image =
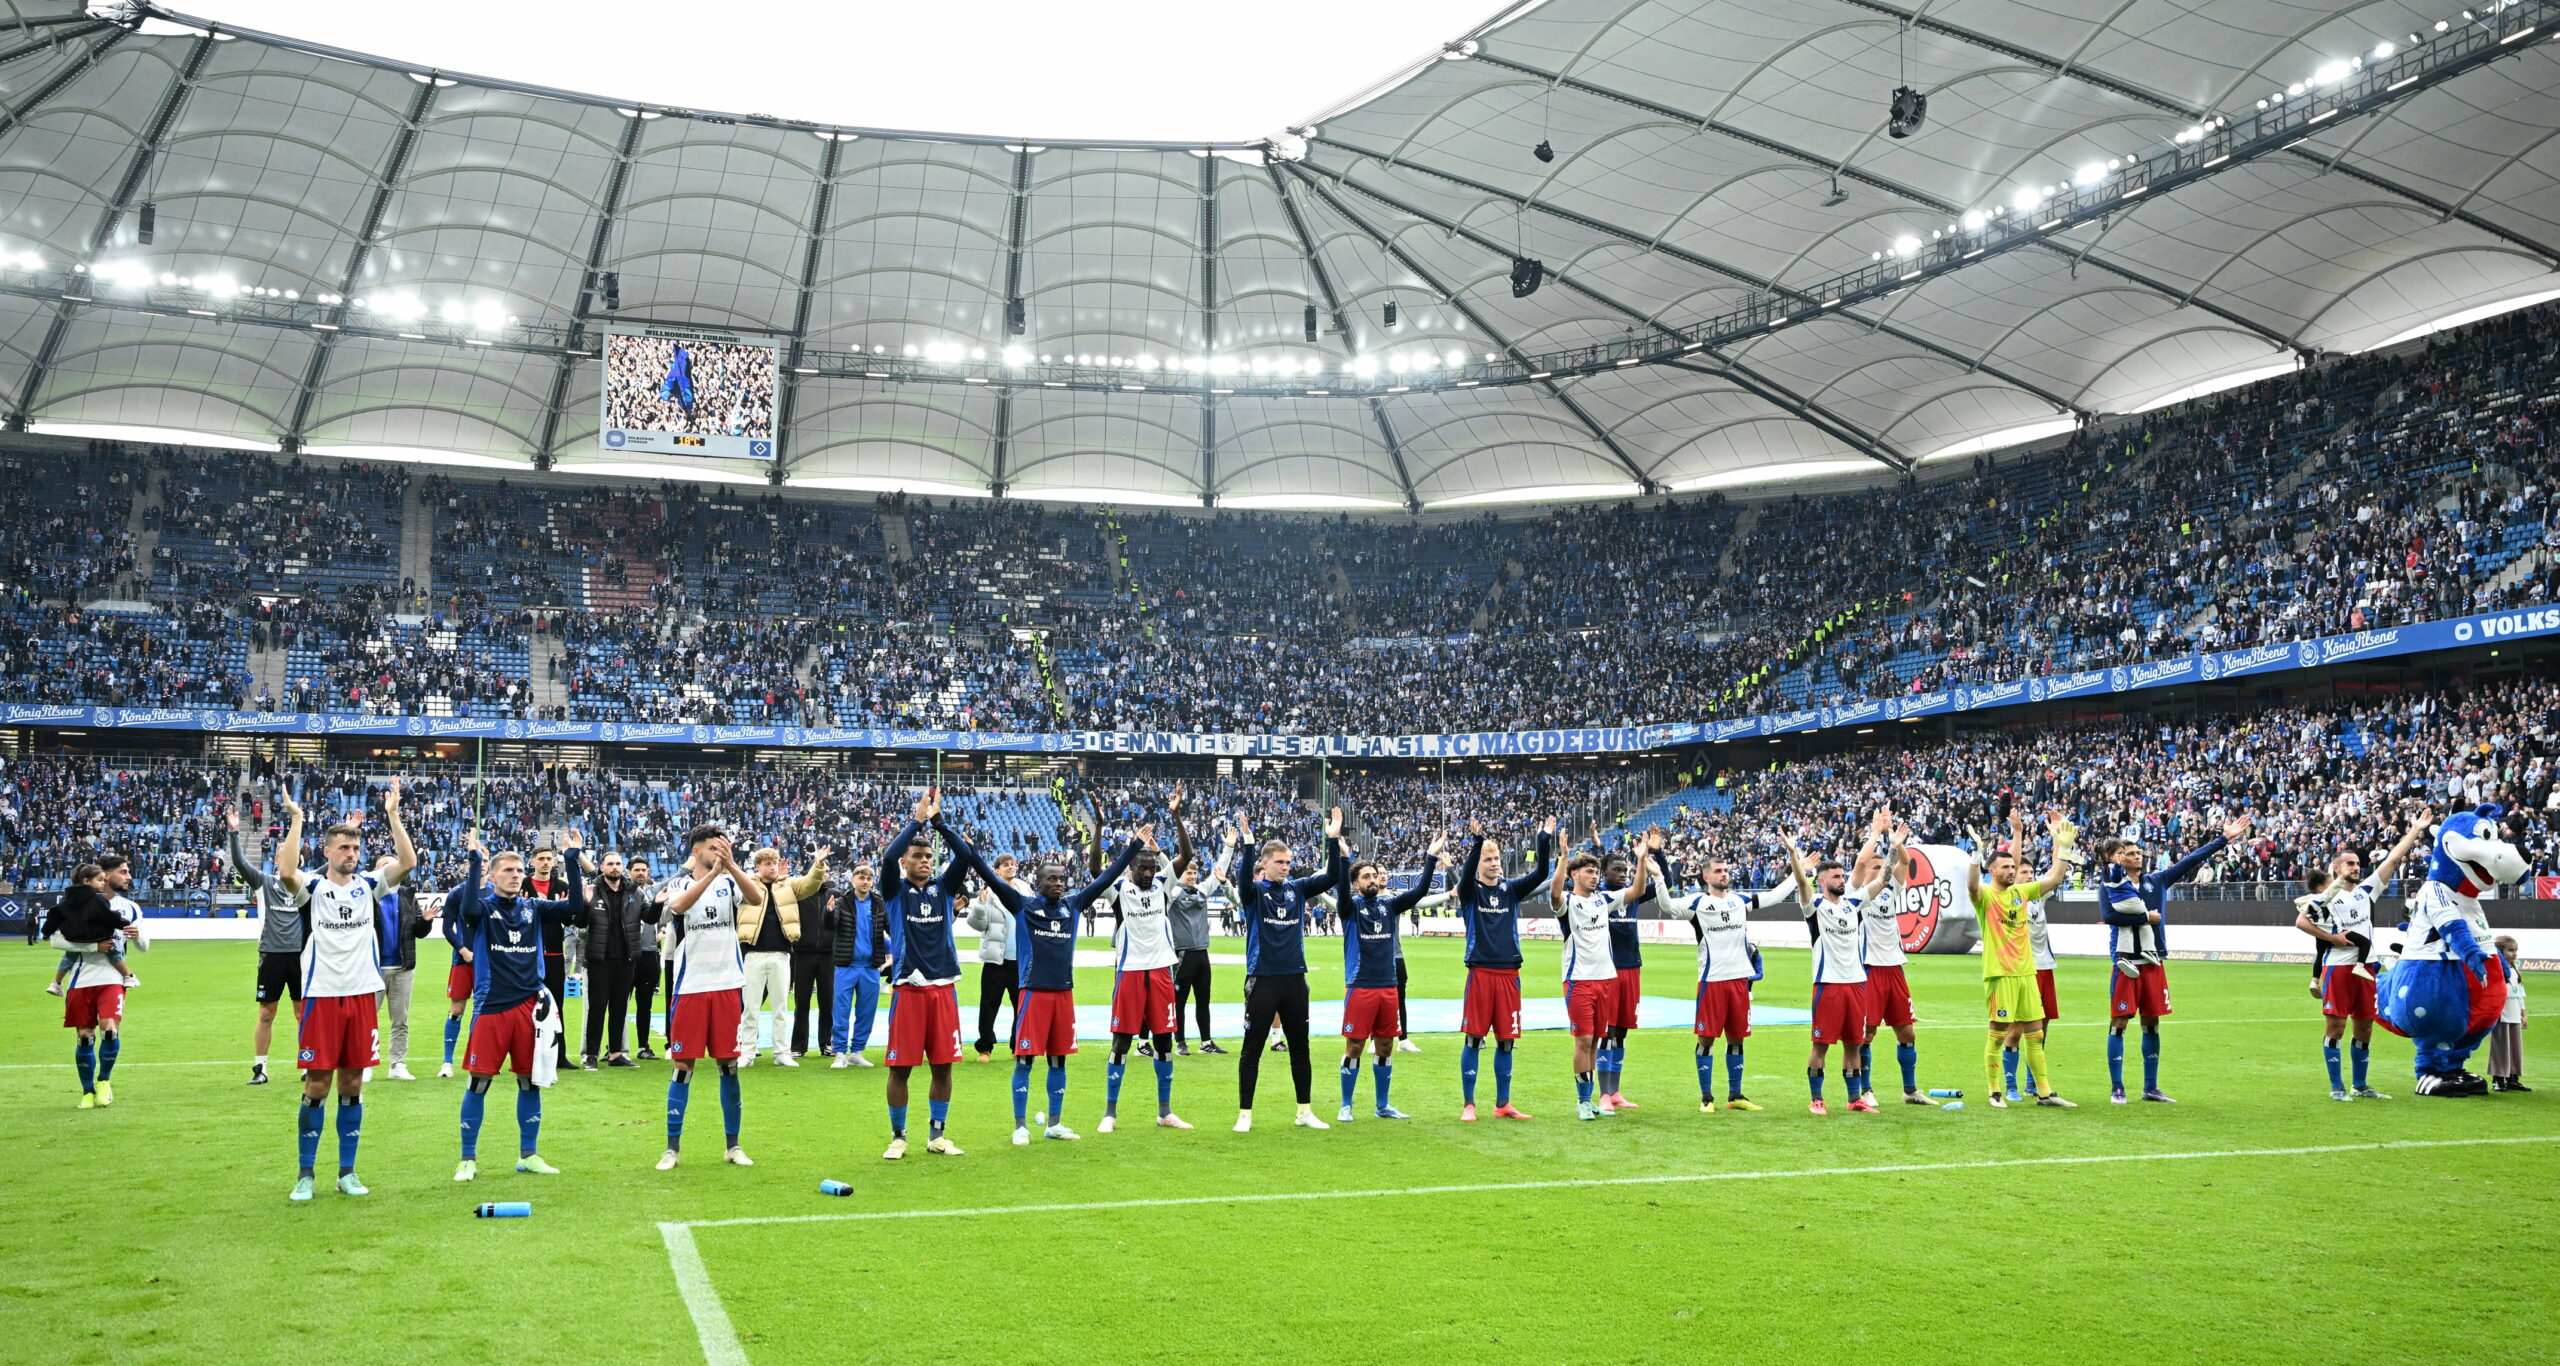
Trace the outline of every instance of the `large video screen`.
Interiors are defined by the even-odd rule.
[[[774,426],[778,408],[779,347],[773,339],[709,331],[659,327],[610,327],[605,330],[600,444],[607,451],[767,460],[778,458],[779,446]]]

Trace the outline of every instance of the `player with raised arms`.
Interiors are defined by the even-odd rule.
[[[1895,1054],[1905,1103],[1926,1106],[1934,1104],[1917,1085],[1916,1017],[1906,972],[1907,954],[1903,944],[1900,923],[1901,902],[1911,873],[1911,831],[1906,821],[1895,819],[1891,833],[1894,854],[1886,863],[1884,893],[1864,903],[1863,963],[1865,968],[1870,1030],[1880,1026],[1892,1028],[1896,1038]],[[1866,1097],[1872,1103],[1872,1047],[1863,1043],[1859,1050],[1860,1074],[1867,1084]]]
[[[721,827],[704,823],[687,832],[688,859],[661,885],[675,976],[668,1035],[672,1071],[667,1092],[667,1147],[656,1165],[659,1171],[673,1170],[678,1164],[694,1066],[704,1057],[712,1058],[719,1073],[726,1162],[741,1166],[754,1165],[741,1148],[742,1099],[738,1065],[745,974],[742,945],[737,932],[740,907],[762,905],[765,887],[735,864],[731,839]]]
[[[1338,890],[1345,962],[1346,996],[1342,1019],[1344,1054],[1341,1062],[1339,1123],[1352,1123],[1360,1056],[1365,1046],[1374,1046],[1374,1114],[1381,1119],[1410,1118],[1391,1105],[1392,1054],[1401,1035],[1400,920],[1425,898],[1445,863],[1446,837],[1440,835],[1429,844],[1424,869],[1411,887],[1392,897],[1383,896],[1387,880],[1383,868],[1374,860],[1351,861],[1348,886]],[[1341,859],[1351,857],[1347,841],[1336,840]]]
[[[1074,961],[1078,920],[1120,879],[1142,847],[1153,852],[1153,826],[1148,824],[1127,841],[1114,861],[1082,888],[1069,892],[1066,867],[1058,859],[1044,860],[1034,869],[1034,892],[1026,896],[996,877],[965,840],[953,841],[954,863],[978,875],[1012,916],[1015,958],[1021,993],[1014,1034],[1012,1096],[1016,1123],[1012,1140],[1017,1147],[1029,1144],[1029,1122],[1026,1118],[1032,1058],[1045,1057],[1047,1105],[1040,1118],[1044,1138],[1073,1141],[1081,1137],[1063,1122],[1067,1057],[1075,1053]],[[1097,822],[1093,837],[1097,847],[1103,837]],[[1169,980],[1163,997],[1167,1010],[1171,1000]],[[952,1032],[957,1030],[956,1002]]]
[[[1800,903],[1807,907],[1812,983],[1810,1047],[1807,1069],[1810,1114],[1827,1115],[1824,1087],[1828,1050],[1835,1042],[1843,1048],[1843,1088],[1849,1111],[1876,1113],[1864,1074],[1864,1048],[1873,1026],[1862,948],[1867,907],[1883,898],[1888,869],[1901,854],[1901,845],[1892,838],[1889,812],[1881,805],[1875,812],[1850,869],[1829,858],[1815,866],[1791,837],[1782,836]]]
[[[298,1174],[289,1199],[305,1202],[312,1197],[323,1110],[335,1078],[340,1163],[335,1189],[350,1197],[369,1194],[354,1171],[361,1134],[363,1073],[377,1061],[378,1023],[376,1004],[385,984],[380,969],[387,952],[396,952],[397,923],[385,928],[377,899],[401,885],[418,860],[400,813],[400,784],[394,777],[383,791],[383,808],[396,853],[382,873],[359,872],[364,836],[360,822],[335,823],[321,834],[323,869],[318,878],[304,878],[298,840],[278,846],[276,878],[304,912],[308,931],[301,950],[302,1012],[297,1042],[297,1063],[305,1078],[298,1115]],[[289,816],[299,814],[290,797],[283,798]]]
[[[1651,853],[1661,845],[1660,831],[1648,829],[1643,840],[1643,853],[1631,885],[1619,890],[1603,891],[1599,854],[1579,851],[1568,860],[1564,876],[1554,880],[1547,894],[1565,941],[1561,960],[1567,1015],[1574,1042],[1574,1070],[1578,1120],[1593,1121],[1613,1112],[1593,1102],[1601,1043],[1614,1019],[1618,972],[1610,941],[1610,922],[1616,912],[1646,896],[1650,885]]]
[[[2113,1102],[2125,1103],[2123,1048],[2125,1028],[2137,1015],[2142,1023],[2143,1101],[2175,1103],[2159,1086],[2160,1020],[2171,1013],[2165,965],[2165,906],[2170,887],[2194,875],[2211,856],[2248,832],[2252,820],[2243,814],[2225,823],[2222,832],[2156,874],[2146,873],[2146,852],[2137,838],[2102,842],[2097,852],[2104,869],[2100,897],[2102,918],[2108,926],[2115,975],[2111,979],[2111,1019],[2108,1050]]]
[[[1248,822],[1238,813],[1234,896],[1246,933],[1246,1031],[1238,1058],[1239,1115],[1233,1131],[1250,1133],[1261,1058],[1276,1020],[1287,1041],[1297,1107],[1293,1125],[1321,1130],[1331,1127],[1313,1113],[1311,1061],[1308,1052],[1309,1000],[1304,940],[1313,898],[1342,884],[1349,876],[1348,858],[1339,843],[1343,822],[1340,807],[1330,809],[1323,832],[1329,857],[1323,873],[1291,879],[1294,855],[1287,841],[1273,840],[1256,846]]]
[[[1992,1108],[2006,1108],[2001,1058],[2005,1049],[2019,1049],[2039,1106],[2077,1108],[2052,1086],[2041,1028],[2045,1012],[2035,982],[2028,924],[2028,903],[2052,894],[2064,877],[2067,823],[2058,813],[2049,818],[2049,832],[2053,839],[2051,864],[2039,879],[2023,879],[2023,820],[2014,804],[2009,815],[2011,836],[2007,846],[1990,854],[1987,883],[1982,868],[1968,864],[1967,889],[1981,926],[1988,1029],[1986,1087]]]
[[[1648,855],[1667,884],[1660,903],[1666,917],[1691,921],[1698,931],[1698,982],[1695,1021],[1695,1062],[1703,1112],[1714,1112],[1714,1041],[1724,1039],[1728,1110],[1757,1111],[1762,1108],[1743,1094],[1745,1043],[1750,1034],[1751,983],[1760,976],[1760,966],[1749,935],[1749,911],[1777,906],[1798,892],[1791,880],[1757,893],[1735,893],[1729,861],[1710,857],[1704,872],[1705,890],[1687,895],[1669,884],[1668,859],[1657,853]]]
[[[565,926],[584,917],[586,904],[581,877],[582,835],[573,828],[563,838],[566,898],[544,899],[524,895],[525,859],[512,849],[490,859],[477,829],[467,834],[465,877],[446,899],[445,915],[453,941],[469,949],[475,978],[472,994],[480,1003],[463,1056],[468,1085],[460,1104],[461,1158],[453,1178],[457,1183],[477,1179],[476,1152],[487,1092],[502,1064],[516,1074],[519,1151],[516,1172],[543,1175],[559,1173],[538,1154],[543,1088],[556,1078],[556,1061],[548,1037],[559,1025],[562,1004],[550,995],[544,980],[544,926]]]
[[[1622,1094],[1626,1039],[1638,1025],[1642,991],[1641,979],[1642,959],[1638,915],[1641,905],[1656,898],[1659,883],[1652,883],[1635,899],[1621,901],[1612,908],[1609,928],[1611,953],[1616,975],[1611,1014],[1598,1058],[1596,1103],[1605,1110],[1641,1108]],[[1635,879],[1634,863],[1622,852],[1602,855],[1602,888],[1614,892],[1628,888]],[[1594,850],[1601,848],[1600,832],[1595,825],[1591,836]]]
[[[1106,1072],[1106,1107],[1097,1132],[1114,1132],[1128,1053],[1139,1035],[1147,1034],[1157,1083],[1159,1128],[1186,1129],[1193,1127],[1173,1112],[1171,1102],[1177,1001],[1174,967],[1183,958],[1176,945],[1172,911],[1186,889],[1164,877],[1159,852],[1151,842],[1129,859],[1127,875],[1110,891],[1115,904],[1115,972],[1111,1008],[1112,1051]],[[1166,807],[1178,838],[1171,874],[1178,879],[1194,868],[1193,852],[1180,813],[1187,799],[1183,786],[1177,784]],[[1088,870],[1101,871],[1100,814],[1094,808]]]
[[[2342,850],[2325,870],[2313,870],[2306,879],[2309,894],[2298,905],[2296,928],[2320,941],[2318,986],[2324,1019],[2323,1055],[2333,1101],[2390,1098],[2368,1085],[2371,1035],[2377,1012],[2377,985],[2366,962],[2371,942],[2374,900],[2434,823],[2433,810],[2421,805],[2400,840],[2391,848],[2369,877],[2357,880],[2362,858],[2356,850]],[[2352,1092],[2341,1070],[2340,1038],[2352,1022]]]
[[[955,903],[974,869],[991,889],[1004,884],[941,818],[941,792],[929,787],[884,853],[880,885],[889,925],[892,995],[888,1025],[886,1101],[892,1136],[883,1158],[901,1160],[907,1152],[906,1126],[912,1070],[921,1062],[930,1068],[928,1153],[951,1156],[966,1154],[945,1135],[953,1066],[960,1052],[956,983],[961,975],[954,941]],[[923,836],[928,828],[952,849],[954,857],[939,875],[934,871],[932,842]],[[1016,1031],[1020,1032],[1022,1006],[1017,1004]]]
[[[1465,933],[1464,961],[1468,974],[1463,993],[1461,1029],[1465,1039],[1461,1053],[1462,1123],[1478,1119],[1475,1099],[1482,1043],[1489,1034],[1496,1040],[1496,1117],[1527,1120],[1534,1117],[1511,1104],[1512,1054],[1521,1029],[1519,972],[1523,963],[1518,931],[1519,906],[1552,872],[1556,821],[1551,815],[1539,827],[1532,870],[1508,881],[1501,876],[1501,849],[1476,820],[1468,822],[1473,845],[1460,867],[1455,905]]]

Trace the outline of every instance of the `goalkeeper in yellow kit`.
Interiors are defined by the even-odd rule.
[[[2031,904],[2050,896],[2064,878],[2064,857],[2074,828],[2058,814],[2047,819],[2053,854],[2043,877],[2028,882],[2022,878],[2023,823],[2015,808],[2011,809],[2009,847],[1991,853],[1986,869],[1968,867],[1968,890],[1980,924],[1989,1029],[1986,1051],[1987,1094],[1992,1107],[2004,1109],[2003,1050],[2018,1048],[2039,1089],[2036,1104],[2055,1108],[2077,1108],[2054,1089],[2046,1063],[2042,1025],[2045,1015],[2035,971],[2029,911]]]

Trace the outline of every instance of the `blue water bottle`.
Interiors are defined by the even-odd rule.
[[[1930,1088],[1927,1093],[1929,1097],[1939,1099],[1961,1099],[1964,1093],[1961,1089],[1949,1088]]]
[[[475,1212],[477,1218],[525,1218],[530,1216],[531,1206],[529,1202],[498,1202],[478,1204]]]
[[[854,1189],[850,1184],[831,1179],[822,1179],[818,1187],[820,1193],[830,1196],[849,1197],[854,1193]]]

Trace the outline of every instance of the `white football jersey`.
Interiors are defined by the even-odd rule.
[[[1817,984],[1863,983],[1867,976],[1861,957],[1865,904],[1874,898],[1871,889],[1847,889],[1842,897],[1834,898],[1816,892],[1808,918],[1812,927],[1811,980]]]
[[[2046,909],[2047,899],[2039,898],[2026,902],[2026,910],[2029,938],[2034,967],[2039,970],[2052,971],[2056,964],[2050,941]]]
[[[2459,956],[2443,936],[2445,928],[2457,920],[2468,921],[2471,935],[2481,950],[2490,953],[2491,928],[2476,898],[2459,894],[2444,884],[2429,879],[2407,903],[2408,931],[2401,957],[2411,960],[2450,960]]]
[[[1701,931],[1697,954],[1700,981],[1745,980],[1755,976],[1748,930],[1748,914],[1751,909],[1773,907],[1793,895],[1793,883],[1784,883],[1757,894],[1700,892],[1661,900],[1665,916],[1693,921]]]
[[[1562,960],[1563,981],[1615,980],[1616,972],[1608,928],[1611,911],[1619,905],[1622,897],[1616,892],[1603,891],[1587,895],[1567,890],[1563,898],[1559,924],[1566,940]]]
[[[676,942],[675,991],[678,995],[743,988],[746,980],[743,967],[742,948],[736,929],[739,891],[735,878],[721,872],[681,918],[682,936]],[[682,868],[661,883],[666,902],[670,904],[693,887],[697,880],[691,872]]]
[[[1888,880],[1879,894],[1868,899],[1862,907],[1864,925],[1863,962],[1870,967],[1901,966],[1907,962],[1907,954],[1902,941],[1900,915],[1904,884],[1898,880]]]
[[[376,914],[377,880],[372,873],[360,873],[341,885],[324,874],[305,879],[303,886],[308,935],[300,953],[304,997],[342,997],[381,993],[385,984],[380,970],[381,938]]]
[[[1168,913],[1176,886],[1160,872],[1150,886],[1142,889],[1126,876],[1112,888],[1111,899],[1119,914],[1115,930],[1115,969],[1122,971],[1143,971],[1171,967],[1178,961]]]
[[[2332,933],[2343,935],[2353,934],[2371,937],[2373,922],[2373,902],[2382,884],[2379,878],[2369,878],[2364,881],[2334,893],[2327,901],[2328,927]],[[2353,947],[2323,944],[2322,949],[2322,964],[2330,966],[2350,965],[2358,961],[2358,950]]]

